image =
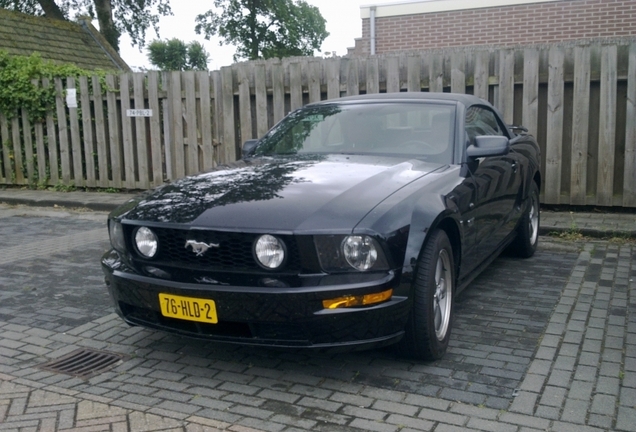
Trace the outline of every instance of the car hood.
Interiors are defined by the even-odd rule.
[[[412,159],[389,157],[348,155],[313,156],[264,158],[242,161],[201,174],[184,178],[159,188],[122,206],[112,215],[127,220],[181,224],[225,230],[266,231],[272,232],[329,231],[349,231],[370,211],[384,199],[407,184],[445,166]]]

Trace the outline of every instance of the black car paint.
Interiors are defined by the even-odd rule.
[[[163,266],[164,277],[148,272],[153,263],[112,250],[104,256],[102,263],[117,311],[127,322],[203,337],[212,325],[170,322],[171,327],[132,318],[120,305],[130,303],[157,311],[157,291],[192,296],[213,296],[218,304],[219,321],[230,320],[250,326],[249,337],[208,335],[215,340],[253,344],[318,347],[348,345],[380,345],[398,341],[410,310],[415,266],[428,233],[441,226],[453,241],[459,289],[465,287],[514,237],[514,230],[526,206],[528,181],[539,181],[539,150],[533,138],[527,135],[510,136],[510,152],[478,161],[467,159],[463,131],[463,112],[468,105],[484,103],[473,96],[435,95],[444,102],[457,104],[454,163],[447,165],[425,163],[415,158],[348,155],[324,156],[287,156],[279,158],[246,158],[228,166],[177,181],[129,202],[109,216],[130,225],[165,226],[197,230],[212,226],[215,230],[294,235],[309,245],[312,234],[369,234],[379,239],[391,265],[390,271],[327,275],[314,263],[298,274],[273,274],[265,270],[250,274],[208,274],[204,271]],[[370,293],[389,288],[394,288],[393,300],[370,307],[328,310],[322,309],[321,300],[353,293]],[[401,94],[358,98],[345,98],[331,103],[367,103],[405,99]],[[297,327],[295,335],[285,337],[285,327]],[[407,100],[413,103],[422,102],[417,96],[408,95]],[[266,279],[273,279],[278,286],[264,286]]]

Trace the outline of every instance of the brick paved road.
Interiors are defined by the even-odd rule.
[[[110,310],[98,259],[107,245],[103,214],[30,213],[30,217],[14,216],[25,211],[0,207],[0,422],[0,430],[260,430],[283,431],[306,430],[374,430],[383,431],[436,430],[568,430],[586,425],[592,430],[636,430],[636,361],[634,300],[628,296],[634,275],[632,247],[597,243],[583,245],[545,244],[532,260],[501,257],[460,296],[450,351],[441,362],[416,363],[397,358],[391,350],[338,354],[239,348],[196,341],[124,325]],[[81,346],[127,354],[126,360],[116,368],[86,380],[38,369],[39,364],[72,351]]]

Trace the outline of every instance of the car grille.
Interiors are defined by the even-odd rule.
[[[253,244],[259,234],[253,234],[213,231],[209,230],[192,230],[165,228],[152,228],[158,238],[159,246],[157,256],[151,260],[143,260],[157,264],[163,263],[175,267],[182,267],[207,271],[211,270],[234,271],[265,271],[256,262],[252,252]],[[285,242],[287,249],[287,262],[281,271],[294,272],[301,269],[297,243],[294,236],[278,236]],[[220,247],[211,247],[201,255],[197,255],[191,247],[184,247],[189,239],[208,244],[215,243]]]

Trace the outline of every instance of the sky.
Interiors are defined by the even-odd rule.
[[[165,39],[177,38],[187,42],[198,40],[203,44],[210,55],[209,70],[217,70],[223,66],[227,66],[233,63],[232,57],[235,51],[235,47],[230,45],[219,46],[219,39],[207,41],[202,35],[197,35],[194,31],[196,15],[206,12],[212,7],[212,1],[190,0],[172,0],[171,5],[174,15],[161,18],[159,25],[159,39]],[[360,15],[360,5],[377,4],[371,0],[306,0],[310,4],[318,7],[326,22],[327,31],[331,34],[325,40],[318,55],[332,54],[334,52],[339,56],[346,55],[348,47],[354,47],[356,38],[361,37],[362,27]],[[135,71],[137,67],[152,68],[147,58],[145,48],[140,52],[138,47],[131,46],[130,39],[125,35],[120,38],[120,55]],[[148,30],[146,38],[146,44],[157,38],[153,30]],[[383,0],[379,3],[387,3],[387,0]]]

